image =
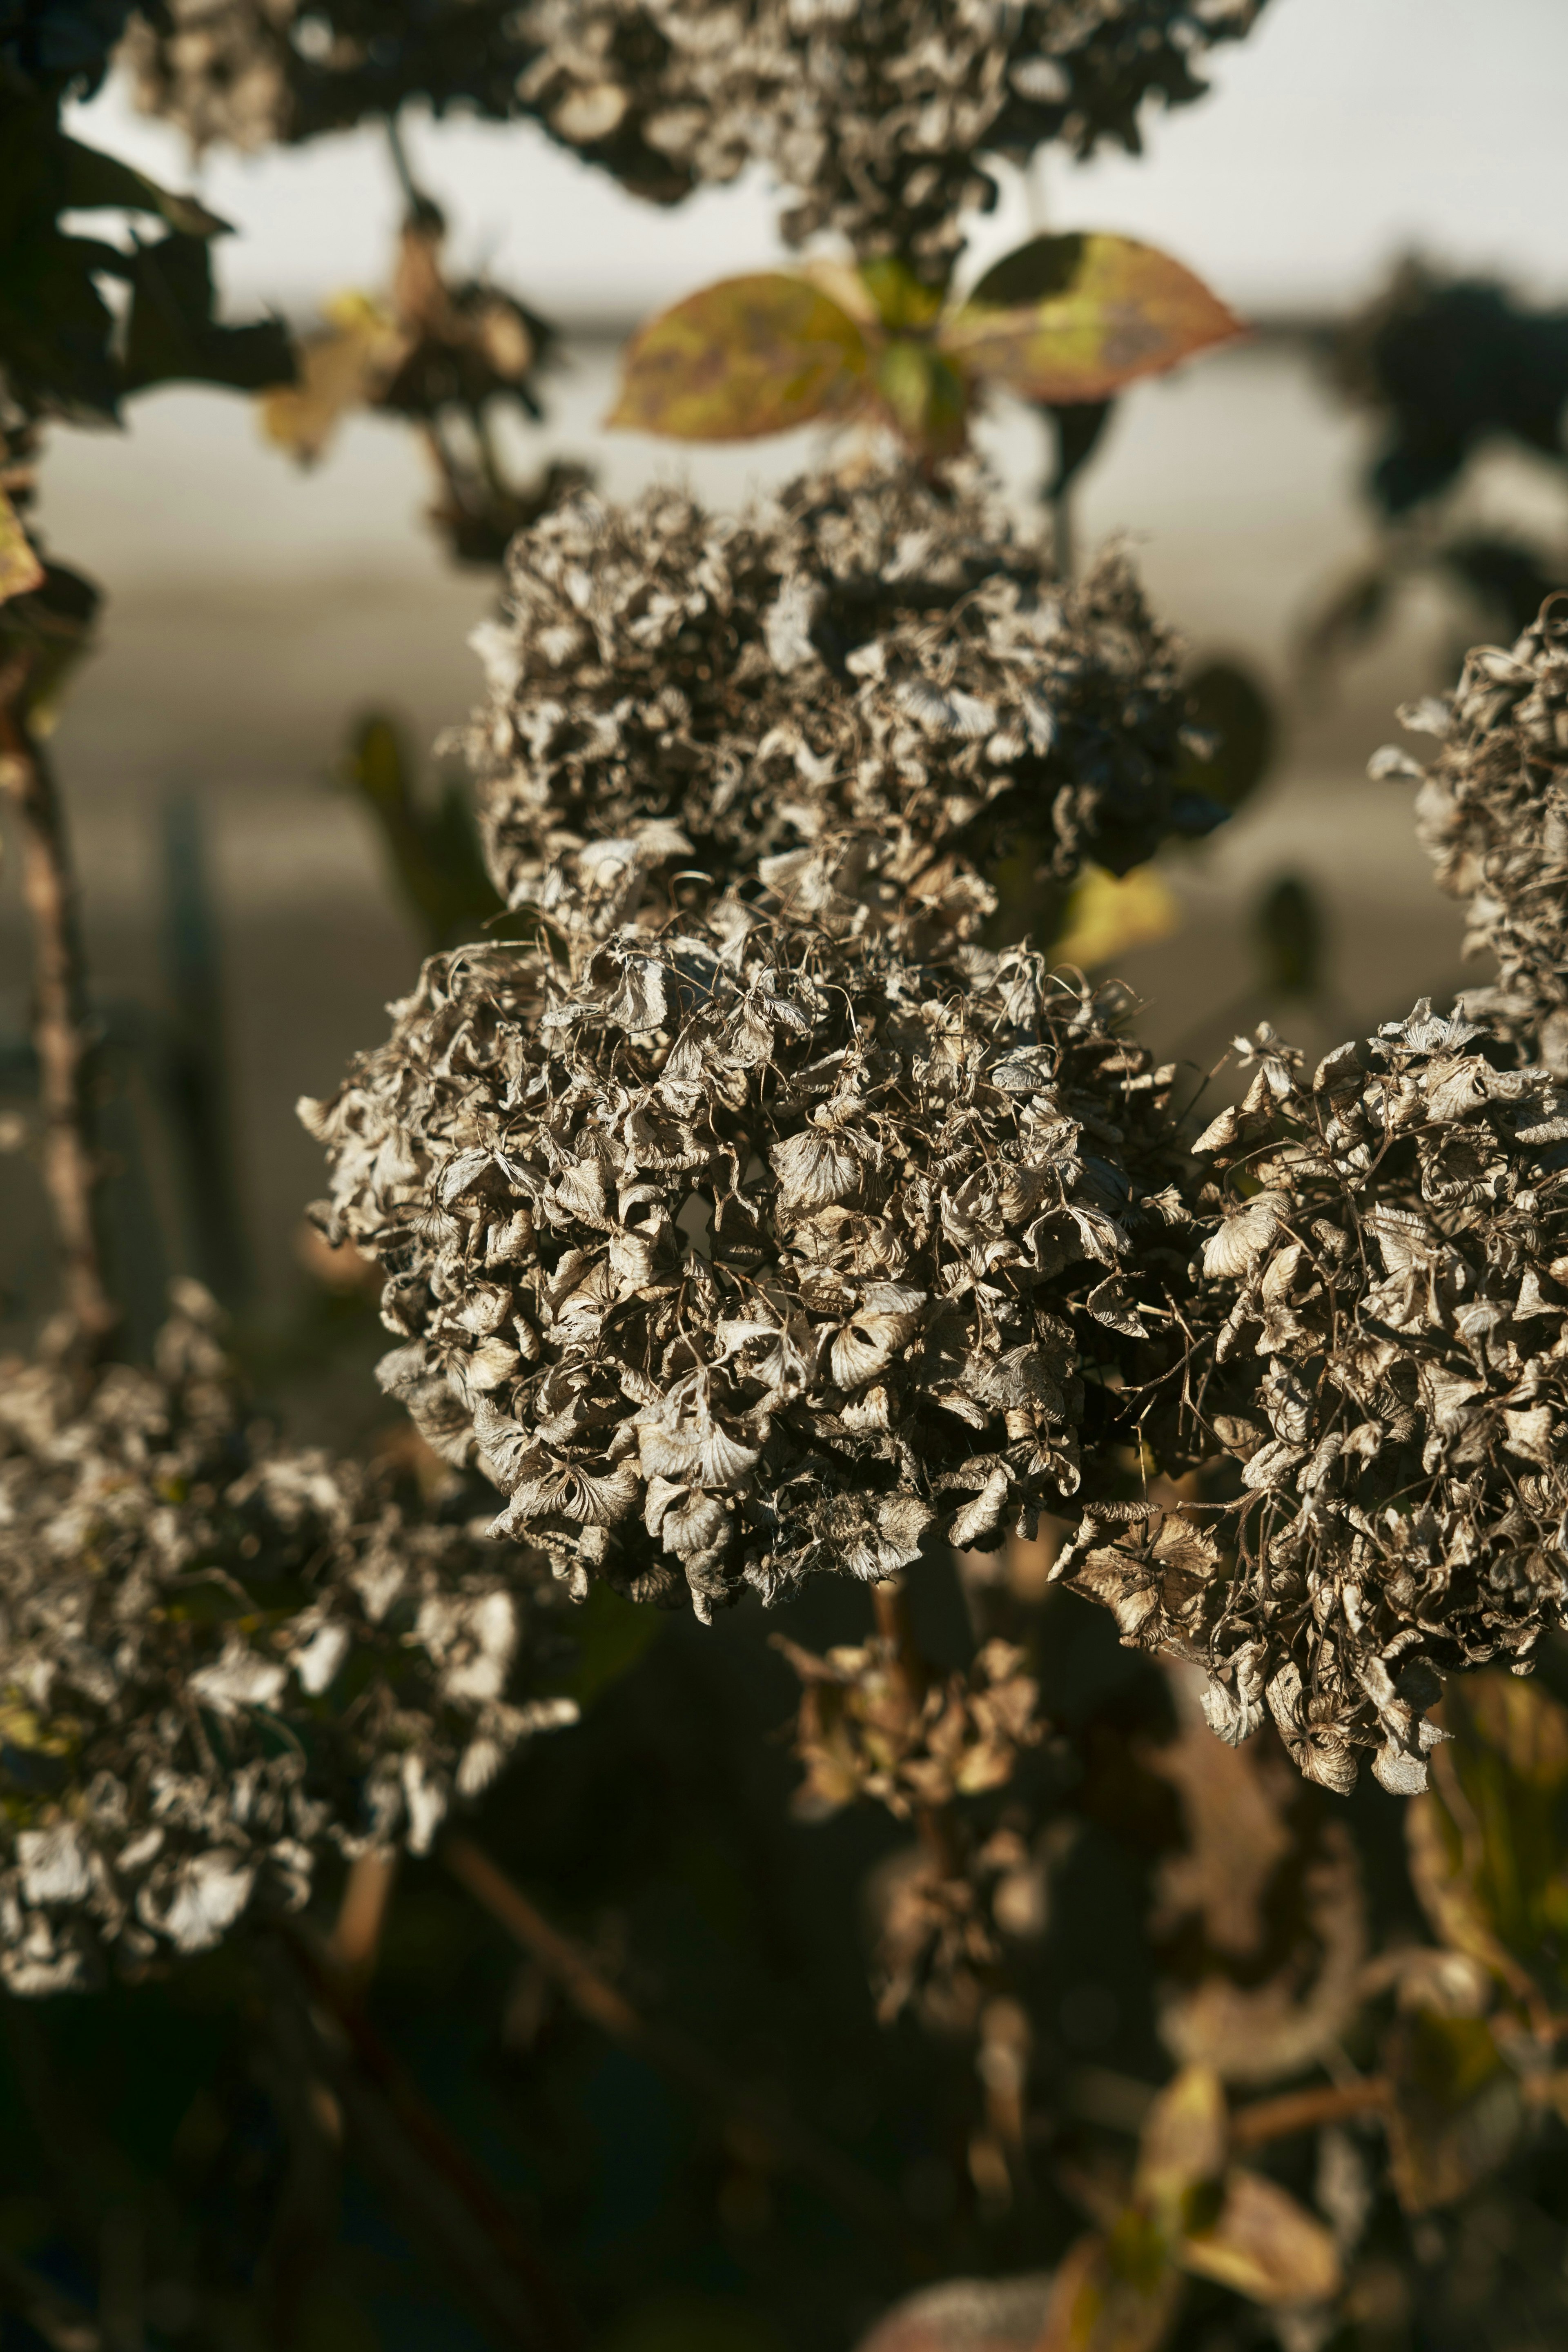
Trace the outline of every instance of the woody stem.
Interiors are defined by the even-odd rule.
[[[42,1171],[59,1257],[65,1306],[75,1328],[78,1348],[90,1358],[100,1353],[119,1318],[104,1278],[98,1220],[100,1162],[93,1142],[89,1086],[92,1043],[76,882],[64,812],[50,764],[29,723],[26,706],[32,658],[22,653],[0,675],[0,782],[16,815],[24,895],[33,935],[32,1035],[37,1060],[43,1130]]]

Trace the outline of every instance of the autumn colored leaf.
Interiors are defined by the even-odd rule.
[[[1100,232],[1037,238],[990,271],[939,331],[939,346],[959,366],[1031,400],[1063,404],[1102,401],[1140,376],[1161,373],[1199,351],[1243,332],[1240,322],[1194,275],[1167,255],[1135,240]]]
[[[325,308],[329,329],[305,341],[299,352],[299,382],[264,393],[259,405],[265,436],[307,466],[318,460],[344,415],[372,400],[394,373],[407,350],[407,339],[392,318],[367,296],[353,292],[338,296]]]
[[[43,569],[28,540],[20,519],[4,490],[0,490],[0,602],[37,590],[44,580]]]
[[[804,277],[767,271],[724,280],[695,294],[652,320],[632,338],[624,356],[620,395],[607,421],[610,425],[692,440],[742,440],[789,430],[816,418],[844,417],[864,398],[871,358],[861,325],[819,286]]]
[[[1226,2175],[1220,2210],[1209,2227],[1187,2234],[1175,2252],[1182,2267],[1262,2304],[1320,2303],[1337,2293],[1342,2283],[1339,2261],[1331,2232],[1289,2194],[1268,2178],[1237,2167]]]

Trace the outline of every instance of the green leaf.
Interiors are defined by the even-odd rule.
[[[1516,2137],[1524,2113],[1519,2083],[1505,2064],[1489,2025],[1479,2017],[1448,2016],[1422,2009],[1396,2020],[1384,2043],[1384,2064],[1392,2093],[1387,2126],[1391,2179],[1406,2212],[1423,2212],[1458,2200],[1505,2158]]]
[[[174,381],[206,383],[248,391],[292,381],[296,366],[292,343],[281,322],[270,320],[241,326],[222,325],[214,319],[214,292],[208,245],[192,237],[170,236],[134,251],[127,271],[133,290],[123,359],[124,387],[128,392]]]
[[[45,572],[17,513],[4,490],[0,488],[0,604],[20,594],[29,593],[42,584]]]
[[[877,390],[893,423],[910,446],[931,457],[949,456],[963,447],[966,435],[968,387],[961,373],[931,344],[901,337],[891,341],[879,357],[876,372]]]
[[[863,263],[858,274],[881,323],[891,333],[931,327],[943,306],[942,290],[917,278],[907,263],[893,256]]]
[[[870,356],[861,326],[821,289],[804,278],[771,272],[737,277],[707,288],[651,320],[631,339],[624,356],[620,394],[607,422],[612,426],[690,440],[737,441],[789,430],[814,419],[845,416],[864,401]]]
[[[1036,239],[995,267],[939,331],[939,344],[962,367],[1029,399],[1060,404],[1103,401],[1138,377],[1164,371],[1194,352],[1242,332],[1240,323],[1195,276],[1169,257],[1135,240],[1098,232]]]
[[[1154,2352],[1165,2339],[1183,2288],[1179,2274],[1152,2248],[1147,2260],[1131,2257],[1125,2231],[1119,2231],[1110,2243],[1100,2234],[1087,2235],[1071,2246],[1057,2266],[1046,2323],[1033,2352]]]
[[[1451,1682],[1445,1696],[1441,1721],[1452,1738],[1431,1758],[1432,1792],[1414,1801],[1407,1816],[1412,1876],[1426,1914],[1442,1940],[1473,1958],[1525,2001],[1560,2010],[1568,1999],[1568,1711],[1539,1684],[1494,1670]]]
[[[1218,2075],[1207,2067],[1194,2064],[1180,2072],[1152,2103],[1142,2132],[1134,2184],[1135,2198],[1152,2207],[1169,2232],[1191,2224],[1193,2200],[1218,2181],[1226,2165],[1229,2126],[1225,2095]]]
[[[102,208],[124,209],[160,216],[170,228],[181,234],[204,238],[232,233],[231,226],[206,210],[195,197],[170,193],[126,163],[64,137],[58,142],[64,168],[62,209],[85,210]]]

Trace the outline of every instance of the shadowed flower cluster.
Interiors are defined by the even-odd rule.
[[[1140,109],[1153,97],[1176,105],[1204,93],[1194,68],[1205,47],[1245,34],[1258,13],[1255,0],[1049,0],[1017,7],[997,0],[743,0],[720,7],[682,0],[534,0],[521,17],[524,37],[536,52],[518,88],[557,139],[607,168],[638,193],[668,202],[760,163],[795,198],[782,224],[792,243],[835,229],[863,257],[900,252],[942,275],[962,240],[961,215],[993,205],[996,188],[978,156],[1025,158],[1046,142],[1062,142],[1081,157],[1107,140],[1138,152]]]
[[[939,492],[909,467],[853,481],[829,474],[804,478],[742,520],[709,516],[681,493],[659,488],[625,508],[576,499],[513,542],[505,618],[479,632],[491,690],[468,735],[491,879],[511,907],[534,906],[577,947],[637,916],[657,922],[670,907],[671,877],[697,869],[722,884],[750,867],[764,903],[837,932],[888,925],[904,950],[922,954],[945,934],[969,937],[994,901],[980,867],[1005,847],[1023,848],[1050,874],[1066,879],[1087,856],[1120,872],[1149,856],[1168,834],[1202,835],[1226,813],[1182,782],[1183,756],[1205,747],[1190,725],[1177,642],[1152,620],[1123,557],[1109,553],[1075,589],[1055,583],[1035,542],[1016,533],[975,475]]]
[[[1558,1076],[1568,1076],[1568,599],[1553,597],[1510,650],[1483,646],[1469,652],[1456,693],[1407,706],[1398,714],[1405,727],[1441,738],[1441,750],[1426,773],[1405,752],[1391,747],[1373,757],[1373,777],[1418,780],[1417,832],[1433,857],[1439,887],[1468,902],[1467,953],[1491,953],[1497,963],[1496,986],[1466,995],[1470,1013],[1492,1020]]]
[[[1115,1033],[1120,994],[1079,995],[1025,951],[920,967],[870,942],[760,920],[730,898],[683,933],[618,932],[571,978],[529,950],[497,948],[432,960],[384,1047],[358,1060],[336,1097],[301,1111],[332,1156],[333,1194],[321,1221],[386,1267],[383,1319],[405,1339],[382,1371],[437,1450],[481,1462],[510,1499],[496,1528],[542,1547],[578,1591],[598,1573],[637,1598],[693,1601],[701,1615],[749,1585],[770,1600],[819,1570],[879,1580],[915,1559],[928,1533],[979,1547],[1079,1490],[1081,1431],[1099,1433],[1122,1402],[1107,1378],[1129,1348],[1158,1346],[1165,1292],[1190,1255],[1167,1094],[1173,1076]]]
[[[1123,1505],[1121,1534],[1093,1508],[1056,1572],[1114,1610],[1125,1638],[1210,1665],[1209,1719],[1225,1738],[1244,1738],[1268,1707],[1301,1770],[1336,1790],[1354,1784],[1359,1749],[1374,1749],[1377,1778],[1398,1794],[1424,1787],[1438,1674],[1502,1658],[1524,1667],[1542,1634],[1564,1623],[1568,1272],[1568,1094],[1541,1067],[1518,1069],[1507,1042],[1461,1018],[1435,1017],[1426,1003],[1365,1044],[1339,1046],[1305,1082],[1292,1055],[1261,1034],[1251,1089],[1197,1139],[1216,1174],[1197,1318],[1206,1328],[1191,1381],[1205,1426],[1239,1467],[1232,1558],[1192,1520]]]
[[[244,1417],[205,1295],[185,1286],[159,1340],[156,1370],[106,1369],[84,1402],[68,1373],[47,1360],[7,1366],[0,1390],[0,1979],[30,1994],[89,1981],[106,1951],[122,1964],[212,1946],[250,1908],[291,1909],[305,1901],[319,1858],[397,1843],[427,1847],[455,1793],[477,1793],[522,1737],[575,1716],[571,1701],[513,1696],[531,1579],[520,1555],[399,1505],[386,1476],[313,1450],[289,1449]]]

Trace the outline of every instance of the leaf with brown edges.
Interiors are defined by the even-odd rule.
[[[1034,401],[1073,403],[1102,401],[1139,377],[1165,371],[1196,352],[1243,332],[1240,321],[1190,270],[1159,250],[1135,240],[1100,232],[1037,237],[988,272],[939,331],[940,348],[962,368]]]
[[[762,272],[723,280],[695,294],[652,320],[633,337],[625,352],[619,397],[606,422],[612,426],[690,440],[743,440],[792,429],[816,418],[842,418],[860,404],[866,394],[870,357],[862,326],[816,283],[780,272]]]

